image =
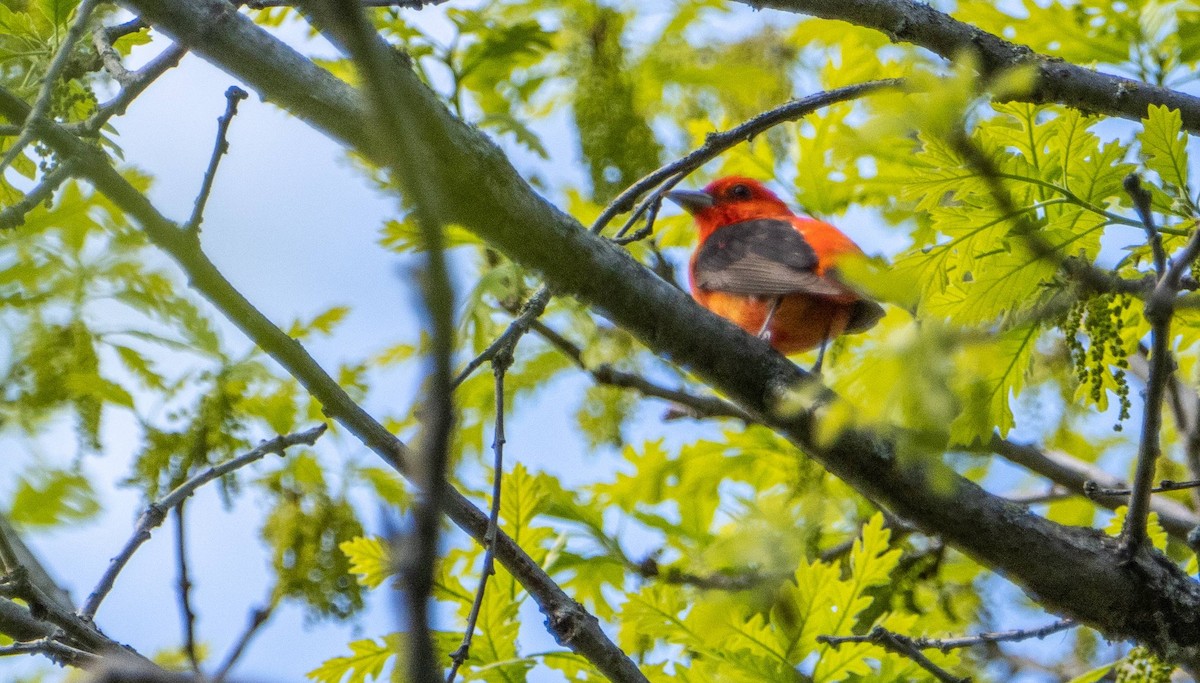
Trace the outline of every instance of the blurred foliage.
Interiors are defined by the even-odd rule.
[[[837,22],[749,11],[718,0],[665,3],[512,0],[448,5],[438,10],[373,9],[375,25],[455,114],[491,134],[539,189],[587,226],[625,186],[723,130],[796,96],[879,78],[906,77],[912,88],[834,105],[739,145],[691,176],[689,186],[734,173],[762,178],[797,207],[841,225],[880,261],[848,264],[843,275],[890,305],[876,329],[835,343],[823,378],[841,395],[819,428],[828,437],[851,423],[900,434],[917,453],[943,458],[987,488],[1013,494],[1045,489],[1045,483],[972,452],[993,436],[1018,436],[1127,476],[1138,429],[1117,432],[1141,411],[1131,365],[1149,331],[1139,299],[1087,291],[1060,267],[1066,258],[1096,264],[1132,281],[1150,273],[1150,251],[1121,180],[1140,172],[1171,252],[1183,245],[1199,218],[1180,112],[1152,106],[1140,124],[1090,117],[1063,106],[1005,101],[1029,87],[1031,73],[1018,70],[981,83],[967,58],[952,65],[872,31]],[[653,681],[802,681],[928,680],[930,674],[872,644],[825,646],[816,636],[862,634],[879,624],[905,634],[935,636],[1007,627],[1005,617],[1038,609],[993,590],[999,579],[929,534],[894,532],[874,507],[773,432],[736,421],[657,421],[665,406],[625,389],[593,384],[587,371],[606,367],[700,393],[702,385],[578,302],[556,299],[516,351],[503,408],[515,423],[541,426],[535,410],[557,409],[577,435],[558,470],[541,471],[520,461],[528,446],[513,436],[503,484],[500,527],[605,625]],[[84,523],[105,513],[91,462],[100,457],[119,461],[125,481],[148,502],[271,435],[293,432],[325,418],[301,386],[216,316],[106,198],[70,181],[0,237],[0,434],[21,444],[3,508],[13,522],[30,531]],[[407,516],[414,494],[395,473],[341,444],[335,432],[317,445],[221,478],[223,500],[252,499],[278,599],[302,606],[309,619],[352,619],[370,591],[392,591],[389,546],[361,521],[382,506]],[[959,2],[955,16],[1053,56],[1173,87],[1194,79],[1200,56],[1200,3],[1181,1]],[[586,660],[566,650],[532,647],[521,626],[530,596],[499,566],[486,592],[463,680],[510,682],[553,675],[572,681],[602,680]],[[496,340],[541,282],[458,225],[447,227],[447,239],[463,276],[458,357],[463,364]],[[983,679],[1006,680],[1042,666],[1062,680],[1166,680],[1168,667],[1139,647],[1125,657],[1082,629],[1030,663],[1008,646],[933,654],[939,665]],[[0,1],[0,82],[32,100],[73,15],[75,1]],[[493,379],[486,366],[458,386],[452,480],[483,508],[490,502]],[[450,620],[434,635],[441,657],[456,649],[476,591],[483,550],[460,534],[450,534],[433,596]],[[403,634],[373,634],[313,656],[312,681],[359,683],[399,675]],[[331,372],[357,401],[375,400],[393,372],[418,371],[428,340],[405,330],[366,358],[343,358]],[[64,124],[85,122],[111,85],[85,36],[53,92],[51,115]],[[693,236],[688,217],[666,214],[629,253],[646,264],[684,265]],[[9,206],[61,161],[36,144],[18,152],[0,177],[0,205]],[[1200,317],[1188,309],[1176,316],[1173,341],[1182,386],[1197,387]],[[284,325],[290,336],[306,344],[336,344],[353,301]],[[1059,523],[1116,529],[1121,520],[1078,496],[1035,508]],[[380,228],[379,246],[406,260],[424,248],[414,224],[400,214]],[[1190,478],[1183,437],[1168,419],[1161,476]],[[382,420],[405,440],[419,434],[418,409],[392,406]],[[304,21],[294,9],[276,8],[249,13],[270,30]],[[1151,537],[1181,562],[1187,551],[1154,523]],[[118,51],[163,43],[137,31],[117,42]],[[323,58],[320,65],[353,81],[349,63]],[[151,179],[122,167],[136,188],[148,190]],[[387,188],[380,170],[360,166],[369,179]],[[7,154],[16,137],[0,137],[0,154]]]

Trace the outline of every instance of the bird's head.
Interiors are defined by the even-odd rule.
[[[787,205],[761,183],[753,179],[739,176],[727,176],[714,181],[701,190],[675,190],[667,193],[666,197],[694,216],[703,237],[720,227],[757,218],[793,215]]]

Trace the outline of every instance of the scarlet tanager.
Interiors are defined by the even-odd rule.
[[[689,262],[689,281],[695,301],[752,334],[757,334],[783,355],[821,348],[813,372],[819,372],[827,342],[841,334],[862,332],[874,326],[885,313],[881,306],[837,279],[836,270],[839,259],[863,254],[851,239],[829,223],[794,214],[776,195],[754,179],[732,176],[715,180],[701,191],[675,190],[665,195],[694,216],[700,237]]]

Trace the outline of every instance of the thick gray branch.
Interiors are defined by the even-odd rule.
[[[1161,105],[1180,110],[1184,129],[1194,134],[1200,133],[1200,98],[1135,80],[1092,70],[1041,54],[964,23],[917,0],[737,0],[756,8],[768,8],[846,22],[884,32],[892,41],[911,43],[927,49],[947,59],[957,59],[964,51],[978,55],[984,75],[991,75],[1013,66],[1032,64],[1037,68],[1038,80],[1029,95],[1013,98],[1036,103],[1057,102],[1086,112],[1108,115],[1137,121],[1145,117],[1149,105]]]

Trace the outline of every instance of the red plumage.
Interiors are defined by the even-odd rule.
[[[789,354],[810,350],[839,335],[867,330],[883,316],[883,308],[837,279],[835,270],[840,259],[863,254],[859,247],[842,232],[828,223],[794,214],[776,195],[754,179],[735,176],[718,179],[701,191],[674,191],[666,195],[694,216],[699,234],[698,245],[689,262],[689,279],[693,296],[700,304],[754,335],[761,333],[780,353]]]

